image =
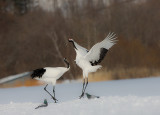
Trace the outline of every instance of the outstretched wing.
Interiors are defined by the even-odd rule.
[[[105,39],[103,41],[96,44],[95,44],[85,56],[85,59],[89,61],[90,62],[92,66],[96,65],[101,62],[104,58],[109,49],[115,44],[116,44],[116,40],[117,42],[116,38],[117,38],[115,34],[113,33],[109,33]]]
[[[79,51],[83,56],[87,54],[88,52],[89,51],[85,48],[79,45],[75,42],[73,43],[75,48],[75,49]]]

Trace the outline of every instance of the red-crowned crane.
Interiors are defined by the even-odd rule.
[[[35,78],[35,79],[43,81],[47,83],[47,84],[44,88],[44,89],[52,98],[55,102],[55,104],[57,100],[58,101],[55,97],[55,90],[56,80],[58,79],[66,72],[70,69],[70,67],[69,63],[65,57],[64,59],[65,64],[66,62],[67,67],[47,67],[34,70],[32,74],[31,75],[32,79]],[[51,83],[53,86],[53,92],[54,96],[51,95],[46,88],[48,85],[48,83]]]
[[[72,43],[74,48],[76,52],[76,60],[75,60],[77,65],[82,69],[83,73],[83,83],[82,94],[80,96],[81,99],[84,95],[86,88],[88,84],[88,74],[92,72],[95,72],[103,66],[99,65],[96,64],[98,64],[103,60],[106,54],[111,47],[115,44],[116,44],[116,38],[117,38],[115,34],[113,33],[109,33],[106,38],[102,41],[94,45],[89,51],[85,48],[84,48],[76,43],[73,39],[69,39],[68,41]],[[85,79],[87,79],[86,83],[85,80]]]

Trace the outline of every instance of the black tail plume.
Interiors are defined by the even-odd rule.
[[[32,80],[33,78],[37,77],[41,78],[46,71],[46,69],[42,68],[34,70],[32,74],[31,75]]]

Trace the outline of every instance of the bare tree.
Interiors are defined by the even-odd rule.
[[[62,54],[60,48],[59,50],[60,44],[58,44],[58,38],[56,33],[54,32],[50,32],[49,34],[48,32],[48,37],[51,39],[56,51],[55,55],[53,56],[60,58],[65,66],[65,63],[62,59],[64,58]],[[70,71],[69,74],[72,80],[74,78],[72,73]]]

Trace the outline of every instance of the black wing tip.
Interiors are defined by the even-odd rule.
[[[94,61],[95,62],[90,61],[91,65],[94,66],[100,63],[101,63],[101,62],[104,58],[106,54],[108,51],[109,50],[105,48],[101,48],[99,59],[100,60]]]

